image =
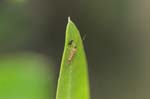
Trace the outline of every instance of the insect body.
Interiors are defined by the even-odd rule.
[[[77,51],[77,47],[75,46],[72,48],[71,48],[68,59],[68,63],[70,64]],[[67,44],[72,45],[73,41],[72,39],[71,41]]]
[[[70,51],[70,53],[68,58],[68,62],[69,64],[72,60],[77,51],[77,47],[73,47]]]

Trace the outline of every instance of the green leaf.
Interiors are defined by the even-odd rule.
[[[26,54],[13,54],[4,56],[0,56],[0,99],[54,99],[52,98],[51,98],[53,93],[52,80],[52,75],[53,77],[51,70],[48,68],[47,68],[49,65],[50,64],[46,62],[46,58],[41,55],[28,53],[24,53]]]
[[[68,17],[68,22],[66,32],[66,37],[64,51],[62,60],[60,73],[58,83],[57,90],[56,99],[88,99],[90,98],[89,91],[89,86],[88,75],[87,64],[86,57],[84,49],[82,42],[82,40],[80,36],[79,32],[74,23]]]

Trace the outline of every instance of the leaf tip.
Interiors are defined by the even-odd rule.
[[[69,15],[68,18],[68,22],[71,22],[71,19]]]

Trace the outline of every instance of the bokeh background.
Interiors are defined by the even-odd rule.
[[[19,92],[25,95],[30,99],[44,99],[42,96],[49,96],[46,99],[54,99],[57,85],[57,81],[59,73],[61,59],[64,45],[65,35],[65,30],[67,22],[67,17],[70,16],[77,26],[81,33],[82,38],[85,34],[86,36],[84,43],[89,66],[89,70],[91,93],[91,98],[94,99],[150,99],[150,26],[150,0],[0,0],[0,65],[1,71],[6,71],[0,79],[0,82],[6,82],[3,78],[7,78],[10,89],[14,89],[17,94]],[[18,82],[18,79],[23,86],[27,86],[30,88],[21,89],[14,87],[15,83],[13,81]],[[0,97],[4,97],[2,95],[15,94],[6,92],[0,91]],[[35,96],[40,94],[42,98],[38,98],[30,95],[32,92]],[[50,71],[40,71],[36,68],[45,69]],[[41,88],[34,87],[32,89],[32,84],[35,85],[35,84]],[[27,99],[28,98],[16,98],[16,95],[13,99]],[[49,87],[44,87],[49,81]],[[0,84],[0,89],[4,83]],[[47,94],[42,94],[43,92],[47,92]],[[24,90],[20,92],[16,90]],[[5,97],[5,99],[9,99],[9,97]],[[15,76],[9,76],[13,74]],[[33,74],[33,77],[29,76]],[[22,79],[23,77],[28,79]],[[33,89],[29,92],[27,91]],[[39,90],[41,91],[34,91]]]

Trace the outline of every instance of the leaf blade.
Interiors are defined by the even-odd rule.
[[[56,99],[88,99],[90,98],[89,91],[88,72],[87,67],[86,57],[84,49],[82,42],[82,40],[78,30],[73,22],[72,22],[69,17],[66,32],[66,37],[64,51],[62,60],[60,73],[59,77],[57,90]],[[72,41],[72,43],[70,46],[70,41]],[[70,57],[70,61],[69,59]]]

